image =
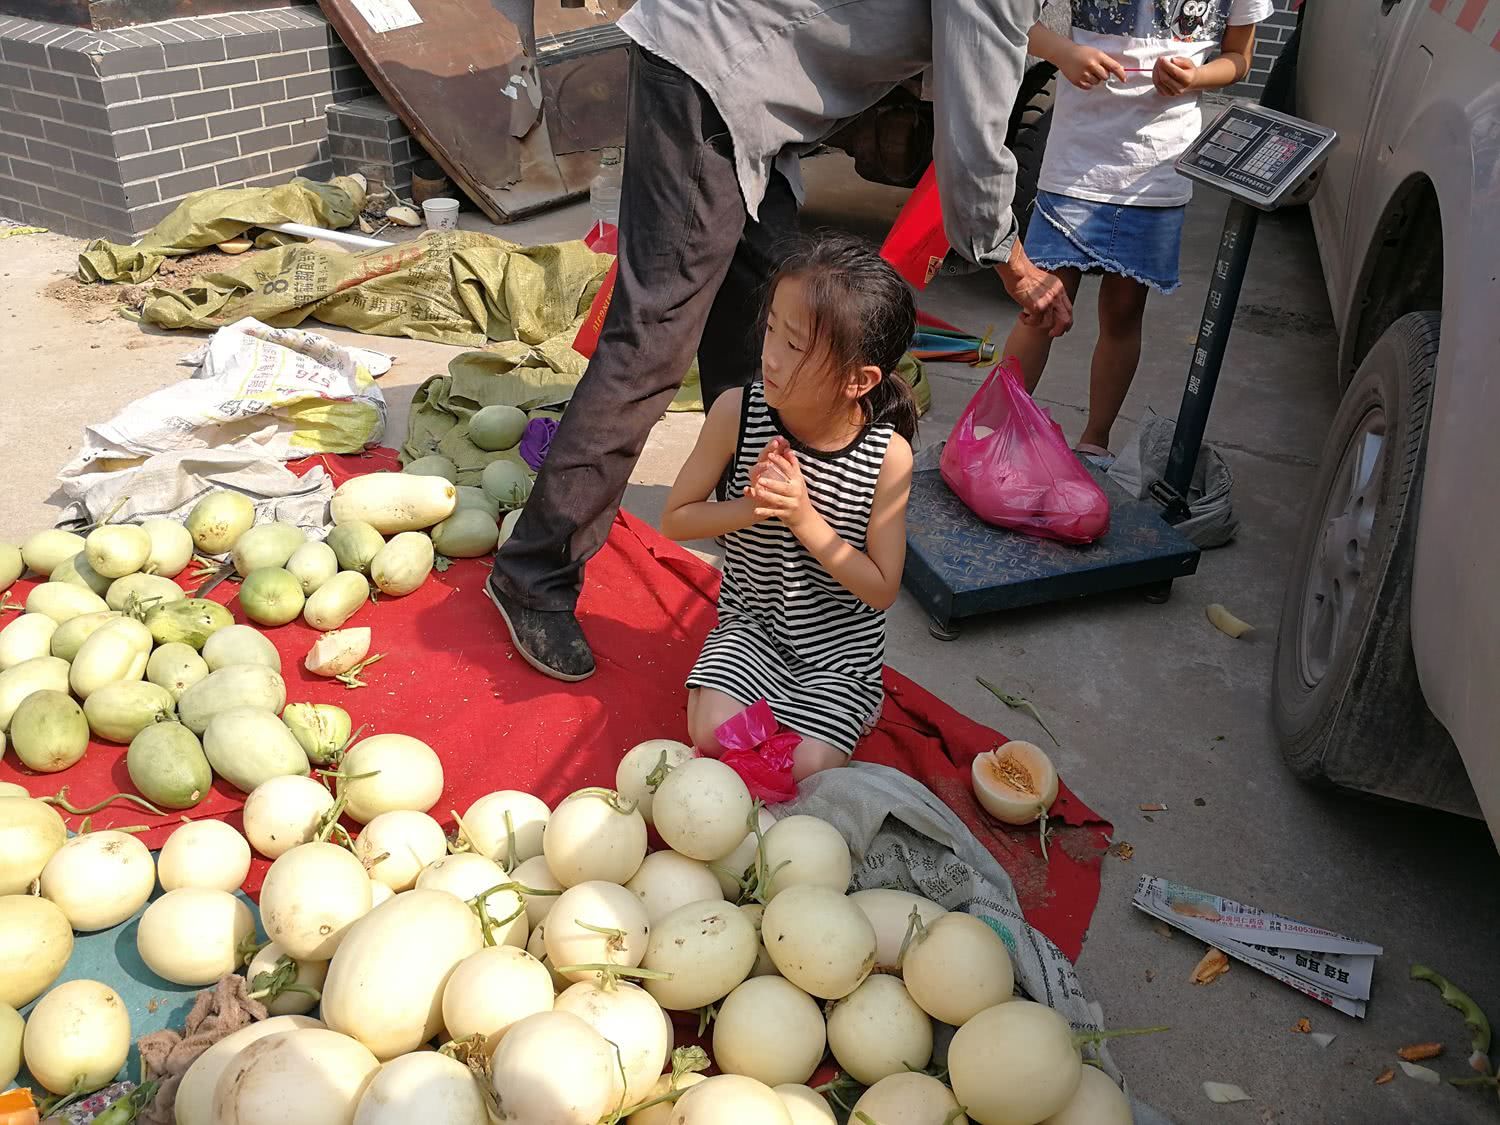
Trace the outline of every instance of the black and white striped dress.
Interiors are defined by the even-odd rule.
[[[781,726],[849,753],[880,713],[885,642],[885,613],[866,605],[834,579],[780,520],[768,520],[726,536],[723,580],[718,602],[719,621],[708,637],[686,685],[719,690],[747,706],[766,698]],[[836,452],[810,451],[784,430],[758,382],[745,389],[738,446],[729,477],[728,499],[743,497],[750,485],[750,471],[772,438],[783,436],[795,450],[812,505],[848,544],[864,552],[877,481],[894,430],[887,424],[868,426],[846,447]]]

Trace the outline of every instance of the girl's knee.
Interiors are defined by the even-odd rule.
[[[794,779],[799,782],[817,773],[830,769],[842,767],[847,764],[849,756],[831,745],[817,740],[804,739],[798,746],[794,754],[793,771]]]

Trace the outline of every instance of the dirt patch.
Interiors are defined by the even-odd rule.
[[[145,298],[145,286],[103,283],[85,284],[70,276],[64,276],[48,284],[43,291],[45,296],[61,303],[80,319],[88,323],[101,323],[115,317],[121,308],[139,306]]]
[[[1331,323],[1326,315],[1317,315],[1268,304],[1246,303],[1240,305],[1236,312],[1235,327],[1267,336],[1278,337],[1289,335],[1317,335],[1331,332]]]
[[[152,279],[143,284],[95,283],[91,284],[81,283],[72,275],[60,277],[45,287],[44,295],[65,305],[78,317],[88,323],[101,323],[116,316],[121,308],[138,308],[144,301],[150,286],[157,285],[172,288],[182,287],[198,276],[223,271],[255,257],[254,253],[234,257],[211,250],[178,258],[167,258]]]

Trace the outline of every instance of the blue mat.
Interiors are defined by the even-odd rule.
[[[134,1042],[146,1034],[168,1028],[181,1028],[201,987],[181,986],[162,980],[145,965],[137,952],[136,937],[143,908],[136,915],[112,929],[86,934],[75,934],[75,944],[70,960],[59,977],[48,990],[71,980],[95,980],[109,985],[122,997],[130,1018],[132,1046],[125,1065],[117,1078],[139,1079],[140,1061]],[[41,1095],[24,1066],[17,1080],[18,1085],[31,1085]],[[241,891],[238,896],[250,905],[260,934],[258,907]],[[21,1010],[22,1016],[29,1016],[34,1003]],[[163,893],[158,886],[152,901]]]

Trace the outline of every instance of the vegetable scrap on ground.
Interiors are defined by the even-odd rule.
[[[204,495],[184,521],[102,522],[83,534],[52,528],[0,550],[0,591],[30,572],[39,577],[0,634],[0,730],[29,775],[0,794],[0,1088],[23,1076],[34,1120],[115,1083],[132,1047],[128,1007],[109,980],[58,980],[79,936],[124,926],[144,967],[167,983],[205,990],[196,1009],[230,995],[243,1023],[226,1020],[182,1066],[147,1075],[95,1120],[260,1125],[289,1122],[395,1125],[423,1114],[452,1125],[516,1121],[802,1125],[852,1114],[860,1122],[1101,1125],[1132,1120],[1126,1096],[1084,1057],[1107,1033],[1077,1033],[1059,1012],[1018,995],[1008,947],[986,921],[896,888],[848,892],[854,859],[840,831],[816,816],[771,816],[734,770],[671,739],[649,739],[620,758],[613,788],[581,788],[552,808],[520,789],[489,792],[440,825],[445,779],[440,757],[419,736],[363,731],[357,694],[345,706],[288,701],[280,653],[262,632],[299,619],[321,634],[305,656],[306,670],[357,690],[362,671],[380,657],[378,603],[371,627],[345,627],[361,606],[414,593],[446,559],[489,555],[510,532],[532,485],[526,466],[500,457],[462,487],[453,461],[436,454],[345,481],[334,494],[326,540],[288,523],[261,522],[247,497],[224,489]],[[92,739],[120,745],[131,792],[109,799],[153,812],[194,810],[217,780],[245,794],[242,832],[219,819],[184,820],[155,856],[128,826],[90,831],[90,809],[41,792],[85,757]],[[1059,790],[1055,770],[1036,746],[1013,744],[974,762],[980,800],[1008,824],[1042,819]],[[512,406],[487,406],[466,421],[466,440],[497,453],[519,447],[531,421]],[[247,625],[196,587],[229,575]],[[257,913],[241,894],[256,853],[268,861]],[[955,1030],[941,1065],[933,1054],[942,1026]],[[699,1021],[701,1046],[677,1045]]]

